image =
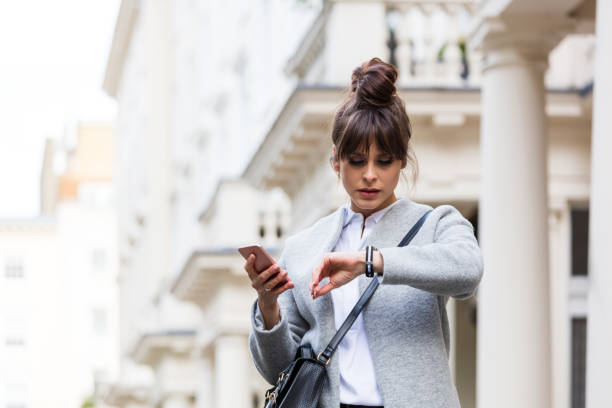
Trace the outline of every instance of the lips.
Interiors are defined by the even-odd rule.
[[[372,198],[376,196],[380,191],[381,190],[375,189],[359,189],[358,191],[363,198]]]

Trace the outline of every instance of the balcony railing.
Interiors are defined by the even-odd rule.
[[[401,1],[387,1],[387,16],[386,23],[389,33],[388,42],[389,60],[399,68],[399,86],[431,86],[470,87],[479,85],[480,63],[480,54],[467,50],[467,40],[470,28],[478,3],[474,1],[465,0],[461,1],[445,0]]]

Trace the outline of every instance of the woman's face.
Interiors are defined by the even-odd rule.
[[[333,155],[335,159],[333,163],[334,170],[339,173],[344,187],[351,199],[351,210],[362,213],[365,217],[393,203],[396,199],[394,191],[399,180],[401,169],[405,167],[401,161],[384,152],[379,150],[377,145],[374,143],[370,145],[368,156],[363,152],[353,152],[345,159],[337,160],[337,153],[335,145],[333,149]]]

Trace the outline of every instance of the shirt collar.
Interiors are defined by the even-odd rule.
[[[351,202],[349,198],[349,201],[343,206],[344,210],[344,219],[343,228],[347,226],[351,221],[354,217],[358,217],[362,216],[361,213],[355,212],[351,209]],[[366,220],[372,219],[375,225],[386,213],[388,211],[399,202],[403,198],[399,197],[396,201],[384,208],[376,212],[371,214]]]

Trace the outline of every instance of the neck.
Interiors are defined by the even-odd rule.
[[[357,213],[362,213],[364,220],[372,214],[385,208],[397,201],[395,194],[392,194],[389,198],[384,201],[381,205],[374,209],[364,209],[357,207],[353,201],[351,201],[351,210]]]

